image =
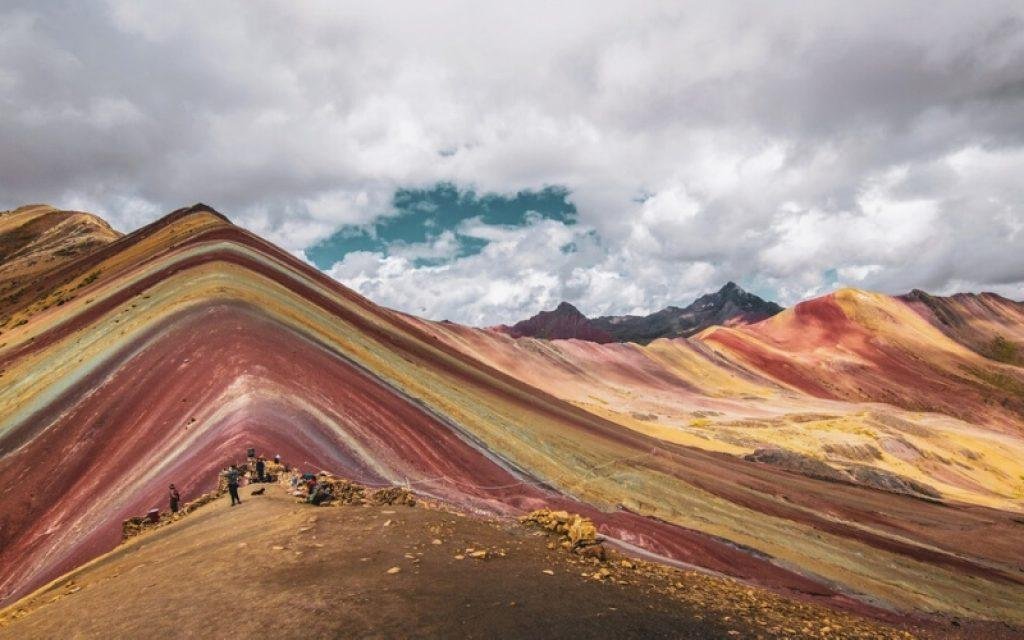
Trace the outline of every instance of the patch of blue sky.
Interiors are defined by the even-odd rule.
[[[440,183],[429,188],[397,190],[392,199],[391,211],[383,213],[370,225],[349,225],[339,229],[329,237],[306,249],[306,255],[318,268],[327,269],[350,253],[360,251],[389,253],[448,239],[443,234],[455,234],[450,254],[442,255],[416,256],[413,261],[416,266],[432,265],[481,252],[488,243],[487,239],[466,232],[464,222],[503,227],[519,227],[531,224],[539,218],[555,220],[570,225],[577,221],[577,209],[570,199],[570,192],[563,187],[550,186],[537,190],[526,190],[510,195],[492,193],[478,194],[474,189],[461,190],[451,183]]]

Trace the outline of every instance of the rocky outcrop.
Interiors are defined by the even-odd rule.
[[[837,467],[807,455],[776,447],[762,447],[743,457],[748,461],[768,464],[810,477],[830,481],[852,483],[883,491],[936,500],[941,499],[941,494],[933,488],[909,478],[874,466],[859,464]]]
[[[807,455],[785,449],[773,447],[757,448],[753,453],[743,456],[748,461],[769,464],[789,471],[810,477],[832,481],[847,482],[851,479],[848,475],[822,461]]]

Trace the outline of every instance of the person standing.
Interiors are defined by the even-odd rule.
[[[228,490],[231,497],[231,507],[241,503],[238,492],[240,472],[236,465],[232,464],[222,475],[226,478]]]
[[[180,504],[180,495],[174,484],[170,484],[169,490],[169,494],[170,510],[172,514],[178,513]]]
[[[266,465],[265,460],[262,456],[257,459],[255,465],[257,482],[261,482],[261,483],[265,481],[265,473]]]

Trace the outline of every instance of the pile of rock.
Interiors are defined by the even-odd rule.
[[[212,502],[222,496],[225,491],[219,490],[203,494],[195,499],[183,505],[179,513],[182,515],[187,514],[204,505]]]
[[[556,534],[561,538],[560,546],[582,556],[605,560],[606,556],[605,550],[594,523],[589,519],[576,514],[571,514],[566,511],[554,511],[547,509],[539,509],[519,518],[523,524],[536,526]]]
[[[398,486],[392,486],[375,491],[371,497],[372,503],[378,505],[396,505],[414,507],[416,504],[416,499],[413,493],[409,489]]]
[[[365,488],[361,485],[346,479],[333,477],[328,477],[320,481],[330,487],[332,499],[336,504],[362,504],[366,502],[365,492]]]
[[[375,505],[406,506],[413,507],[417,505],[417,500],[414,494],[407,488],[399,486],[392,486],[373,490],[349,479],[338,477],[322,472],[319,476],[317,482],[328,489],[330,497],[321,504],[346,505]]]
[[[147,517],[143,516],[136,516],[124,520],[122,526],[122,539],[125,540],[141,533],[146,529],[155,527],[154,523],[151,523]]]
[[[126,540],[148,530],[156,528],[177,520],[200,507],[213,501],[220,497],[225,492],[219,489],[216,491],[204,494],[182,506],[178,513],[160,512],[158,517],[154,519],[149,516],[137,516],[126,519],[122,524],[122,540]]]

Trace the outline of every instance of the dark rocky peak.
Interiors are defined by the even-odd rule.
[[[508,328],[508,332],[515,337],[532,337],[548,339],[578,339],[602,343],[613,342],[614,338],[606,331],[594,327],[584,314],[571,304],[563,301],[552,311],[542,311],[529,319],[519,322]]]

